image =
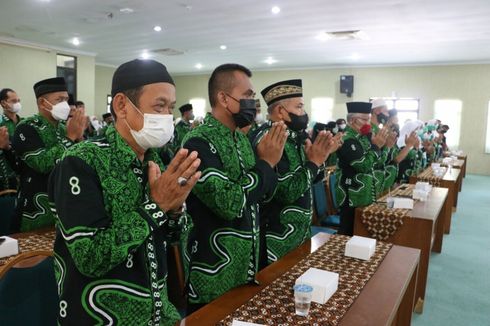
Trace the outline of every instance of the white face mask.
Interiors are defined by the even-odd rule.
[[[51,114],[54,119],[58,121],[63,120],[67,120],[68,117],[70,112],[70,108],[66,100],[62,102],[55,104],[57,105],[52,105]],[[50,104],[52,103],[47,102]]]
[[[169,114],[153,114],[143,113],[130,101],[133,106],[144,118],[144,124],[142,129],[138,131],[133,130],[126,121],[131,134],[138,145],[146,151],[148,148],[160,148],[169,142],[174,132],[173,115]]]
[[[346,124],[340,124],[339,126],[341,131],[345,129],[346,128]]]
[[[10,110],[10,112],[14,113],[18,113],[20,112],[22,107],[20,102],[17,102],[13,104]]]

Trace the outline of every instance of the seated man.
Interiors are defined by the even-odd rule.
[[[96,142],[84,142],[70,149],[54,170],[50,180],[49,193],[53,211],[57,213],[57,236],[55,244],[55,272],[59,288],[60,302],[58,323],[65,325],[174,325],[180,316],[167,297],[167,283],[166,249],[169,243],[179,236],[180,225],[185,224],[186,215],[183,206],[185,199],[199,178],[197,153],[181,150],[165,171],[154,148],[160,147],[169,141],[173,133],[172,109],[175,104],[175,85],[164,65],[152,60],[133,60],[122,65],[115,71],[112,84],[112,108],[115,124],[109,126],[104,138]]]

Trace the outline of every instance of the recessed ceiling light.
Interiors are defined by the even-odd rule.
[[[357,53],[353,53],[349,58],[353,60],[358,60],[362,57]]]
[[[197,63],[195,66],[195,68],[200,69],[202,69],[203,65],[201,63]]]
[[[281,11],[280,7],[276,6],[273,6],[271,10],[271,11],[273,14],[277,14]]]
[[[150,58],[150,54],[146,51],[143,51],[140,57],[142,58],[140,59],[145,59],[145,60]]]
[[[220,48],[222,50],[226,50],[227,48],[227,46],[225,45],[221,45]]]
[[[75,36],[72,40],[72,44],[76,46],[79,46],[80,44],[80,40],[76,37]]]
[[[272,64],[277,62],[278,61],[272,58],[273,57],[268,57],[264,62],[270,65],[272,65]]]
[[[153,30],[154,28],[154,31],[159,32],[162,30],[162,27],[157,25],[158,26],[154,26]]]
[[[363,31],[359,30],[349,30],[345,31],[339,31],[327,32],[323,32],[316,36],[316,38],[322,41],[331,40],[369,40],[369,36]]]
[[[134,11],[134,9],[127,7],[123,8],[122,7],[119,11],[122,13],[127,14],[133,13]]]
[[[317,39],[321,41],[326,41],[332,39],[332,38],[329,33],[328,33],[323,32],[319,34],[316,36],[316,40]]]

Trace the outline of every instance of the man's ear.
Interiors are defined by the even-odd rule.
[[[216,98],[217,96],[217,102],[221,105],[219,106],[226,107],[228,104],[228,100],[226,95],[225,92],[221,91],[217,93]]]
[[[45,98],[41,96],[42,97],[37,98],[36,103],[37,101],[37,106],[41,108],[45,108],[46,99]]]
[[[122,119],[126,119],[127,114],[127,110],[126,105],[127,101],[126,96],[125,97],[122,93],[118,93],[113,97],[112,102],[112,106],[117,119],[117,120]]]

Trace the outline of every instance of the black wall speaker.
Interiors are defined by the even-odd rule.
[[[340,78],[340,93],[346,94],[349,98],[352,94],[354,89],[354,76],[352,75],[341,75]]]

